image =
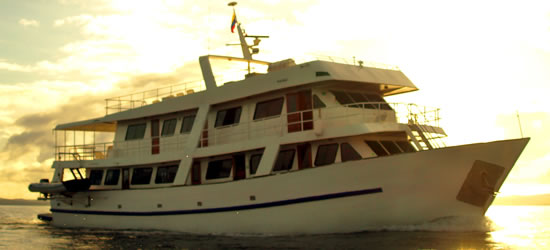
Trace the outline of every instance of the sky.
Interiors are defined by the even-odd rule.
[[[271,36],[262,41],[257,59],[271,61],[320,55],[397,65],[420,90],[413,93],[387,98],[389,102],[409,102],[441,109],[441,125],[448,134],[447,145],[454,145],[524,137],[532,138],[501,190],[501,196],[550,193],[550,38],[550,1],[470,1],[444,1],[266,0],[262,1],[242,0],[237,6],[237,17],[249,34]],[[240,48],[225,45],[239,41],[236,33],[230,32],[232,10],[225,1],[194,1],[172,0],[146,1],[124,0],[0,0],[0,178],[0,198],[37,198],[36,194],[27,191],[28,183],[51,177],[54,139],[52,131],[56,124],[104,116],[105,98],[200,79],[198,56],[209,54],[240,56]]]

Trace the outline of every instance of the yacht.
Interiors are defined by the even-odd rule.
[[[253,59],[264,36],[250,36],[236,23],[243,57],[206,55],[199,58],[203,81],[177,84],[107,99],[103,117],[57,125],[55,129],[55,160],[52,165],[53,177],[29,185],[29,190],[40,194],[40,199],[50,201],[51,213],[38,215],[42,219],[58,227],[165,230],[204,234],[313,234],[354,232],[401,225],[413,225],[451,217],[483,217],[529,140],[524,138],[446,147],[443,139],[447,136],[440,124],[440,110],[409,103],[389,103],[384,98],[419,90],[398,68],[350,60],[318,59],[302,62],[292,59],[270,62]],[[213,61],[244,64],[248,69],[235,81],[223,81],[213,72]]]

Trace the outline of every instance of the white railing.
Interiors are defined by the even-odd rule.
[[[191,82],[183,83],[140,92],[117,97],[106,99],[106,115],[140,107],[162,101],[169,98],[191,94],[205,90],[205,85],[203,81],[195,81]]]
[[[55,146],[56,161],[71,161],[92,160],[96,160],[118,158],[131,156],[136,157],[143,157],[152,155],[152,147],[157,147],[160,154],[167,152],[183,151],[187,135],[177,135],[169,137],[161,137],[159,143],[154,146],[151,138],[125,141],[118,141],[103,143]]]
[[[338,107],[324,108],[301,111],[222,127],[204,129],[201,134],[201,146],[206,147],[256,139],[268,136],[282,136],[286,134],[309,130],[314,130],[318,125],[326,128],[365,123],[394,123],[427,125],[439,128],[439,109],[426,107],[413,104],[374,102],[365,102],[363,103],[354,103]],[[147,139],[78,145],[56,146],[56,160],[61,161],[87,160],[106,159],[131,156],[142,157],[151,155],[153,146],[151,137]],[[182,151],[188,134],[178,134],[170,137],[161,137],[158,145],[160,153]],[[287,121],[290,116],[300,117],[291,123]]]

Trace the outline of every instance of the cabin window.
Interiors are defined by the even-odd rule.
[[[90,173],[89,180],[90,178],[91,185],[101,185],[101,183],[103,176],[103,170],[91,170]]]
[[[190,116],[185,116],[183,119],[181,128],[180,133],[190,133],[190,132],[192,129],[193,124],[195,119],[195,115],[188,115]]]
[[[313,95],[313,107],[316,109],[321,108],[325,108],[326,106],[324,102],[322,102],[322,101],[317,95]]]
[[[131,183],[132,185],[136,185],[149,184],[151,179],[152,173],[152,168],[148,167],[149,168],[134,168],[132,174],[132,178]]]
[[[337,142],[332,144],[320,145],[317,150],[316,158],[315,161],[315,165],[318,166],[322,166],[332,164],[335,162],[336,156],[338,150],[338,146]]]
[[[384,150],[384,148],[377,142],[379,141],[365,141],[367,144],[373,151],[377,156],[385,156],[389,154]]]
[[[155,182],[156,184],[169,183],[173,183],[178,169],[178,165],[171,165],[173,166],[158,167],[156,175]]]
[[[401,148],[403,152],[416,152],[416,149],[407,141],[396,141],[396,144]]]
[[[239,123],[242,109],[241,107],[234,107],[236,108],[232,108],[218,111],[216,119],[215,127],[225,126]]]
[[[345,104],[353,103],[354,101],[346,94],[348,93],[337,91],[331,91],[335,97],[336,99],[339,103],[344,105]]]
[[[177,121],[175,117],[174,119],[164,120],[161,135],[164,136],[170,136],[174,134],[176,126]]]
[[[206,180],[213,179],[226,178],[230,176],[232,168],[233,163],[233,159],[227,159],[223,160],[218,160],[209,162],[207,171],[206,176]]]
[[[141,124],[136,124],[130,125],[128,126],[126,135],[125,140],[129,140],[140,139],[144,138],[145,133],[146,123],[139,123]]]
[[[392,141],[380,141],[381,143],[386,149],[390,154],[397,154],[401,153],[401,151],[396,144]]]
[[[341,146],[341,161],[343,162],[357,160],[363,159],[362,158],[358,152],[348,143],[342,143]]]
[[[257,103],[254,115],[254,120],[263,118],[268,117],[276,116],[281,114],[284,101],[284,98],[280,98],[274,99]]]
[[[104,183],[104,185],[118,185],[119,178],[120,174],[120,169],[109,169],[107,171]]]
[[[273,171],[278,171],[289,170],[292,168],[295,152],[294,148],[289,150],[286,150],[280,151],[278,155],[274,166]]]
[[[257,170],[261,160],[262,156],[262,154],[255,154],[251,156],[249,164],[250,168],[249,171],[251,175],[256,173]]]

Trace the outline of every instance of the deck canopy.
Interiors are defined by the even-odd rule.
[[[86,131],[107,132],[116,132],[116,122],[112,121],[107,121],[103,118],[95,118],[89,120],[81,121],[70,123],[57,125],[54,130],[80,131]]]

